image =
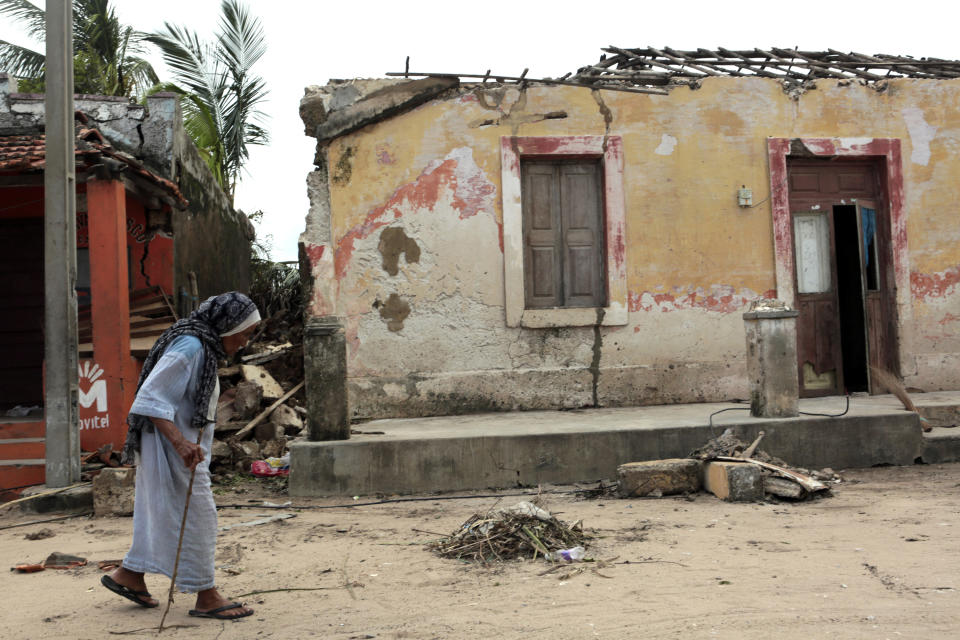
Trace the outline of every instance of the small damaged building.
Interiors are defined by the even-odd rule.
[[[92,452],[107,444],[119,450],[126,436],[126,412],[131,404],[142,361],[162,331],[209,294],[250,287],[249,245],[253,231],[247,217],[233,209],[183,128],[177,95],[165,93],[151,95],[142,106],[125,98],[75,95],[76,255],[79,353],[78,409],[81,449]],[[0,500],[5,489],[43,482],[45,445],[43,405],[44,371],[44,232],[45,108],[43,95],[17,93],[14,79],[0,73],[0,354]]]
[[[316,169],[307,179],[311,205],[301,243],[301,266],[310,279],[305,366],[316,438],[335,437],[342,418],[412,417],[492,410],[545,409],[714,401],[748,397],[743,312],[757,298],[778,298],[798,310],[797,365],[801,396],[884,391],[870,375],[870,365],[892,371],[918,390],[960,389],[960,155],[960,62],[791,50],[687,51],[609,48],[601,60],[559,80],[458,75],[339,81],[308,89],[300,107],[307,134],[317,139]]]

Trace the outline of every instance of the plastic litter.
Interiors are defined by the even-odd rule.
[[[279,458],[272,457],[259,461],[254,461],[251,465],[251,472],[254,476],[261,477],[284,476],[289,475],[290,469],[289,454]]]
[[[551,553],[548,557],[551,560],[563,562],[579,562],[583,560],[585,556],[585,548],[581,546],[576,546],[569,549],[559,550]]]

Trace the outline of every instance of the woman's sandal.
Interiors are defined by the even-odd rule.
[[[150,603],[143,598],[152,598],[151,594],[146,591],[137,591],[118,583],[108,575],[104,575],[101,579],[101,584],[109,590],[130,600],[145,608],[154,608],[158,606],[158,602]]]
[[[244,603],[233,602],[233,603],[214,609],[206,611],[190,610],[188,614],[195,617],[205,617],[223,620],[230,620],[242,618],[253,614],[254,610],[248,610],[245,612],[235,615],[224,614],[223,612],[244,607]]]

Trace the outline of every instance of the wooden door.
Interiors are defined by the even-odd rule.
[[[793,219],[796,305],[799,312],[797,327],[798,371],[801,397],[840,394],[846,389],[838,285],[835,207],[846,207],[848,211],[860,201],[875,205],[880,189],[875,165],[868,161],[848,161],[836,158],[820,159],[790,159],[788,161],[790,206]],[[876,300],[868,302],[870,296],[864,293],[864,303],[875,307],[864,313],[857,330],[867,332],[868,353],[886,353],[888,342],[886,332],[873,328],[869,321],[884,322],[889,313],[879,311],[887,302]],[[889,261],[888,256],[876,264],[883,278]],[[844,277],[866,278],[865,273],[851,274],[844,272]],[[882,240],[878,240],[877,253],[883,255]],[[858,251],[858,247],[842,247],[842,251]],[[883,225],[883,220],[877,217],[877,229]],[[882,211],[874,207],[875,215]],[[863,215],[858,206],[857,215]]]
[[[869,360],[869,366],[880,368],[895,374],[899,373],[897,364],[896,351],[897,341],[895,305],[895,282],[893,274],[888,216],[879,201],[862,199],[857,202],[857,210],[860,223],[863,270],[863,283],[867,328],[866,326]],[[870,393],[886,393],[886,389],[878,387],[871,379]]]

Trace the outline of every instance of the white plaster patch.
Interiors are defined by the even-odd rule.
[[[839,138],[838,140],[840,148],[849,149],[854,149],[858,147],[863,147],[868,145],[874,141],[874,139],[866,137],[860,138],[849,137],[851,138]]]
[[[901,110],[910,135],[912,147],[911,162],[927,167],[931,156],[930,143],[936,136],[937,128],[927,123],[922,110],[916,107],[909,107]]]
[[[677,139],[669,134],[662,134],[660,145],[653,151],[659,155],[667,156],[672,154],[677,144]]]
[[[383,386],[384,393],[390,398],[398,400],[405,400],[409,398],[409,394],[404,386],[394,383],[385,383]]]

